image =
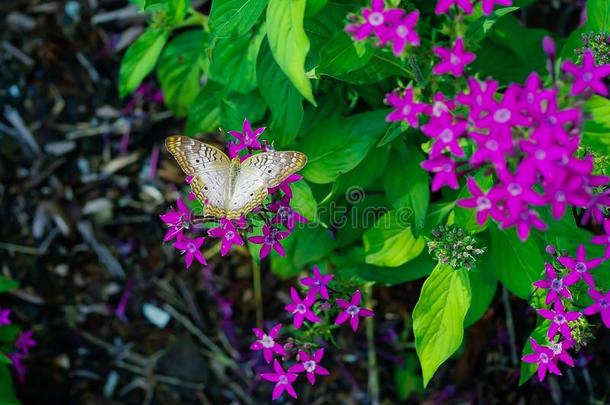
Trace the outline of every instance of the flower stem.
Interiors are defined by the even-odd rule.
[[[256,309],[256,313],[257,327],[263,327],[263,302],[262,297],[261,276],[260,265],[256,260],[252,260],[252,264],[253,286],[254,294]]]
[[[380,392],[379,383],[379,372],[377,362],[374,334],[374,317],[367,317],[365,320],[366,333],[368,350],[368,367],[369,371],[368,378],[369,393],[371,398],[371,404],[375,405],[379,404],[379,396]],[[371,285],[367,285],[365,288],[367,300],[368,302],[366,307],[373,310],[372,291]]]

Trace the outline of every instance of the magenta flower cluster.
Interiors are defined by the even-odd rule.
[[[474,8],[474,4],[477,1],[469,0],[438,0],[435,9],[435,14],[439,15],[444,14],[448,12],[453,5],[456,9],[460,9],[467,14],[471,14]],[[482,10],[485,15],[488,15],[492,13],[496,4],[503,6],[512,6],[512,0],[482,0]]]
[[[438,92],[431,104],[417,102],[413,88],[409,87],[402,93],[394,92],[387,95],[386,102],[396,109],[387,116],[388,121],[404,121],[417,128],[422,115],[428,120],[420,130],[432,140],[427,159],[421,166],[432,174],[432,190],[436,191],[445,186],[455,189],[459,187],[458,177],[477,171],[482,175],[492,173],[494,186],[485,191],[472,176],[468,178],[467,185],[472,197],[458,201],[459,206],[476,209],[478,223],[483,225],[489,216],[504,228],[515,227],[521,240],[527,239],[532,227],[545,231],[547,227],[534,207],[549,206],[555,219],[561,218],[570,206],[586,209],[582,221],[588,221],[591,217],[598,222],[602,222],[604,209],[610,204],[610,191],[595,192],[597,188],[608,185],[610,177],[594,174],[593,156],[580,154],[581,131],[584,117],[577,101],[572,96],[587,96],[594,93],[605,94],[600,82],[610,74],[610,66],[594,66],[592,52],[587,51],[581,68],[568,61],[563,64],[563,70],[573,78],[569,96],[563,96],[558,85],[546,88],[537,73],[531,73],[524,85],[512,84],[502,93],[498,92],[499,84],[492,80],[481,81],[472,77],[468,79],[468,89],[451,99]],[[448,61],[442,62],[434,68],[439,73],[461,74],[464,65],[474,57],[463,52],[463,43],[459,38],[452,52],[444,50],[439,55]]]
[[[206,265],[206,260],[201,251],[203,245],[207,237],[220,239],[220,252],[222,256],[227,255],[233,246],[241,246],[245,244],[244,237],[251,225],[249,219],[243,217],[237,220],[222,218],[217,221],[217,226],[207,230],[206,235],[192,238],[184,234],[187,230],[200,230],[204,217],[198,217],[183,200],[177,199],[177,208],[172,208],[166,213],[161,215],[161,220],[169,227],[164,238],[164,242],[174,241],[172,246],[184,255],[187,270],[195,260],[202,265]],[[247,239],[252,243],[261,244],[260,259],[265,258],[272,249],[284,256],[284,250],[280,242],[289,235],[298,223],[304,223],[308,220],[300,214],[289,205],[293,197],[290,184],[301,179],[301,175],[293,174],[280,185],[269,190],[273,200],[267,207],[265,213],[255,209],[255,213],[262,215],[270,215],[262,229],[262,235],[251,236]],[[230,158],[239,157],[242,161],[257,151],[268,151],[270,146],[258,139],[264,131],[265,127],[254,129],[246,118],[243,124],[242,131],[228,131],[235,141],[229,142],[228,149]],[[196,196],[191,192],[188,200],[194,200]],[[188,185],[193,180],[189,175],[186,180]]]
[[[376,46],[391,46],[394,55],[399,56],[403,53],[407,45],[416,46],[420,46],[420,39],[416,27],[420,14],[418,10],[408,13],[399,8],[386,8],[383,0],[372,0],[370,8],[362,8],[360,17],[350,16],[355,22],[347,25],[345,29],[355,40],[362,41],[370,37],[376,37]]]
[[[24,360],[29,354],[31,348],[37,345],[36,341],[33,337],[33,332],[28,330],[20,332],[13,345],[12,352],[5,354],[5,356],[9,358],[15,371],[18,381],[23,384],[25,382],[26,368],[23,362]],[[13,324],[10,318],[11,314],[11,309],[4,309],[0,308],[0,328]],[[4,355],[0,350],[0,356]]]
[[[329,371],[320,364],[324,354],[324,348],[311,349],[318,346],[314,343],[300,341],[296,344],[294,339],[283,345],[278,340],[283,324],[278,323],[266,332],[258,328],[252,329],[256,339],[249,348],[254,351],[261,351],[266,364],[273,362],[273,372],[261,373],[261,379],[275,383],[271,399],[276,400],[286,391],[292,398],[297,398],[297,393],[292,385],[300,374],[304,374],[312,386],[316,381],[316,375],[329,375]],[[329,274],[324,274],[314,265],[312,275],[301,279],[301,283],[306,289],[305,298],[301,297],[295,288],[290,290],[291,302],[284,307],[292,318],[294,328],[301,329],[306,321],[312,324],[308,331],[314,331],[313,326],[323,323],[322,313],[337,313],[332,327],[335,328],[348,321],[353,331],[357,331],[361,317],[372,317],[375,313],[361,305],[361,293],[357,289],[347,301],[344,295],[335,290],[329,285],[333,280],[333,276]],[[289,359],[291,351],[296,353],[296,363],[285,369],[275,356],[280,356],[285,360]]]
[[[573,368],[574,362],[568,351],[577,344],[579,337],[578,330],[581,326],[580,321],[583,315],[590,316],[598,314],[606,328],[610,328],[610,291],[601,291],[596,285],[594,277],[595,271],[601,264],[610,259],[610,218],[604,221],[605,235],[597,236],[592,239],[593,244],[605,245],[605,255],[600,258],[588,258],[585,247],[581,244],[577,250],[575,257],[558,254],[553,246],[549,246],[546,250],[555,256],[555,264],[545,263],[545,278],[534,283],[536,287],[544,291],[546,295],[544,303],[548,307],[537,309],[538,314],[550,322],[546,336],[549,344],[541,344],[531,337],[530,341],[534,353],[524,355],[522,360],[528,363],[537,364],[537,371],[540,382],[544,379],[548,372],[553,374],[561,375],[558,362],[562,362]],[[586,294],[581,291],[586,291],[593,303],[580,312],[575,309],[574,300],[576,294]]]

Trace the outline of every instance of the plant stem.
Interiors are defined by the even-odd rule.
[[[262,294],[260,264],[253,258],[252,263],[253,286],[256,309],[256,318],[258,327],[263,327],[263,305]]]
[[[515,338],[513,317],[512,312],[510,305],[507,289],[503,285],[502,298],[505,307],[506,317],[506,321],[509,338],[511,353],[511,360],[512,364],[516,366],[518,363],[518,358],[516,348]]]
[[[374,330],[374,317],[366,317],[365,322],[368,352],[368,370],[369,368],[368,379],[369,392],[371,399],[371,404],[375,405],[379,405],[379,396],[380,392],[379,385],[379,373],[376,354]],[[367,285],[365,288],[367,299],[368,297],[367,307],[372,310],[373,309],[372,290],[371,285]]]

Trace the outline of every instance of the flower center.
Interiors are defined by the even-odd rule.
[[[265,236],[264,243],[267,245],[274,245],[275,243],[275,235],[274,235],[268,234],[270,235]]]
[[[281,375],[278,380],[278,384],[280,384],[284,385],[288,384],[288,380],[286,376],[285,375]]]
[[[360,309],[358,306],[354,305],[350,305],[346,310],[347,313],[353,317],[357,315],[360,310]]]
[[[438,117],[439,116],[443,113],[441,112],[447,112],[450,110],[449,109],[445,103],[438,101],[433,104],[433,115]]]
[[[190,242],[189,242],[187,246],[187,249],[189,253],[195,253],[196,249],[197,249],[194,243]]]
[[[485,144],[486,148],[492,151],[496,151],[499,149],[499,145],[497,141],[495,140],[487,140]]]
[[[272,348],[275,344],[274,339],[268,335],[266,333],[260,341],[264,348]]]
[[[235,234],[233,231],[227,231],[225,234],[225,239],[230,240],[234,238]]]
[[[546,117],[547,124],[554,125],[558,123],[557,118],[553,115]]]
[[[566,200],[566,194],[562,191],[558,191],[555,196],[556,200],[559,202],[565,202]]]
[[[396,28],[396,33],[399,37],[404,38],[408,35],[408,30],[406,26],[402,25],[401,25]]]
[[[450,63],[455,66],[456,66],[460,65],[461,61],[461,60],[457,55],[453,54],[451,54],[450,59]]]
[[[453,132],[452,130],[448,128],[441,132],[440,137],[441,140],[446,143],[450,142],[453,138]]]
[[[402,107],[402,111],[401,109],[403,115],[409,115],[411,113],[412,109],[410,105],[406,105]]]
[[[490,199],[484,196],[479,196],[476,201],[477,205],[477,211],[480,211],[490,209],[492,204],[491,203]]]
[[[582,75],[582,80],[585,82],[591,82],[593,78],[593,74],[591,72],[587,72]]]
[[[555,291],[560,291],[563,287],[563,283],[561,279],[553,279],[551,283],[551,288]]]
[[[451,164],[447,163],[442,166],[442,170],[446,172],[451,172],[452,170],[452,168]]]
[[[527,94],[526,101],[530,104],[532,104],[535,100],[535,96],[534,98],[533,92],[532,94],[531,92]]]
[[[544,160],[546,157],[546,151],[540,149],[536,151],[535,154],[536,159],[540,160]]]
[[[483,97],[481,95],[477,95],[475,99],[475,100],[477,104],[477,105],[481,105],[483,102]]]
[[[545,353],[541,353],[539,357],[540,362],[546,364],[549,362],[549,358],[548,357]]]
[[[553,350],[554,355],[558,355],[562,353],[562,343],[560,342],[558,343],[553,343],[551,346],[552,352]]]
[[[509,121],[511,117],[511,111],[506,108],[502,108],[497,110],[494,114],[494,120],[499,123],[505,123]]]
[[[283,220],[287,219],[290,211],[291,210],[287,207],[283,206],[279,208],[278,213],[278,214],[282,220]]]
[[[555,323],[562,324],[566,322],[566,319],[564,315],[560,314],[556,315],[555,314],[554,321]]]
[[[599,302],[600,307],[604,309],[610,307],[610,303],[606,298],[602,298]]]
[[[379,26],[384,23],[384,17],[382,13],[380,12],[373,12],[369,15],[368,20],[368,22],[373,26]]]
[[[316,366],[316,362],[312,360],[310,360],[303,363],[303,368],[304,366],[305,371],[310,373],[315,371]]]
[[[520,184],[516,183],[512,183],[507,186],[507,190],[511,196],[517,196],[521,194],[523,190]]]
[[[298,304],[297,304],[295,309],[295,313],[304,314],[307,310],[304,304],[300,303]]]
[[[587,267],[585,263],[583,262],[577,262],[575,266],[575,270],[579,273],[583,273],[587,271]]]

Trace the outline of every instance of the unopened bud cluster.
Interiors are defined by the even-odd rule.
[[[598,66],[610,64],[610,34],[604,33],[590,33],[588,34],[583,34],[582,36],[583,48],[575,50],[579,57],[579,63],[582,56],[585,52],[588,49],[592,50],[595,57],[595,61]]]
[[[427,243],[429,253],[442,264],[447,264],[456,269],[464,268],[470,270],[476,267],[476,258],[484,253],[485,247],[479,247],[479,242],[472,235],[465,232],[459,227],[452,225],[441,225],[432,232],[430,238]]]

